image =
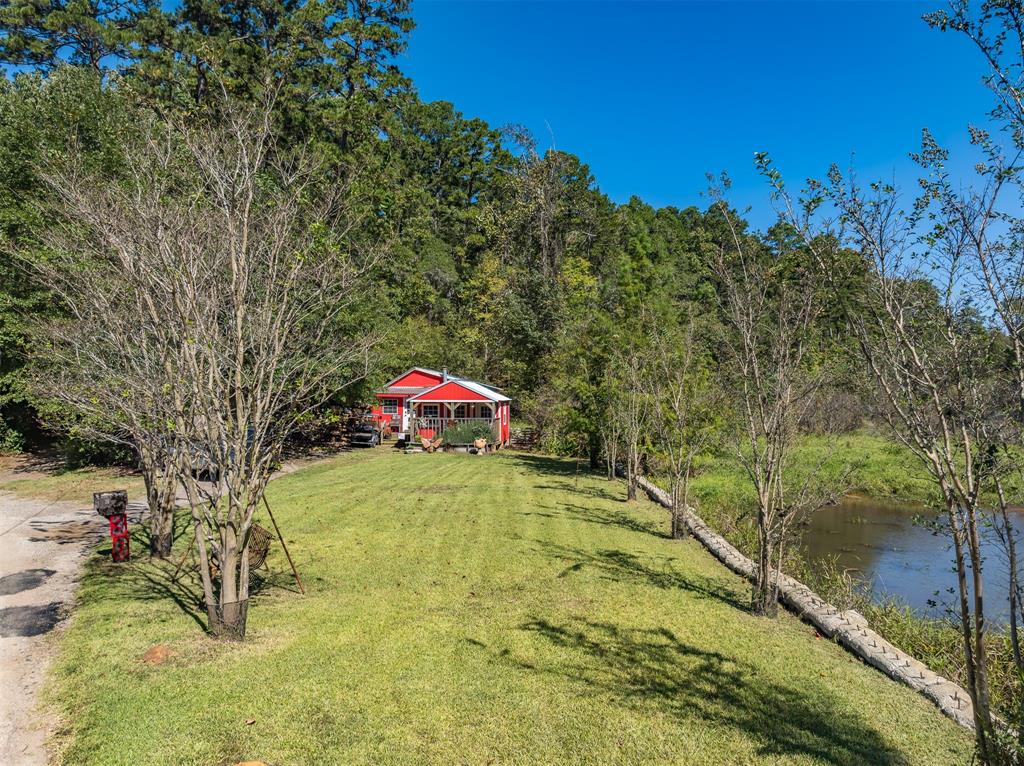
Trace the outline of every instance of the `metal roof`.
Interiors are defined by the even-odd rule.
[[[495,402],[506,402],[512,400],[503,394],[482,384],[470,380],[449,375],[448,379],[434,386],[424,390],[409,398],[411,402],[421,396],[449,383],[454,383]]]
[[[429,368],[417,367],[413,367],[389,381],[385,386],[389,388],[394,381],[398,380],[414,371],[418,371],[426,373],[429,375],[434,375],[439,377],[443,377],[444,373],[440,371],[433,370]]]
[[[453,374],[422,367],[413,367],[387,383],[384,391],[379,393],[408,394],[412,400],[449,382],[455,382],[480,395],[494,402],[504,402],[512,400],[503,394],[500,389],[459,376]],[[394,381],[399,380],[415,370],[442,378],[440,382],[435,385],[426,387],[393,386]]]

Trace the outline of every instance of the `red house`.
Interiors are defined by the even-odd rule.
[[[415,367],[387,383],[385,389],[376,393],[383,414],[391,418],[392,429],[412,438],[421,435],[431,438],[448,427],[465,422],[482,422],[490,425],[496,444],[504,446],[509,442],[509,414],[510,398],[491,386],[449,374],[447,370],[439,371]]]

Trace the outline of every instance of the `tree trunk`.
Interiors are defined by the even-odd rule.
[[[752,613],[758,616],[773,617],[777,616],[778,610],[778,603],[777,584],[772,574],[772,544],[766,525],[765,517],[763,511],[759,511],[759,545],[756,578],[753,585],[752,606]]]
[[[247,577],[243,551],[239,549],[238,540],[230,524],[221,529],[222,551],[220,566],[220,589],[218,602],[208,609],[211,632],[218,637],[234,640],[244,640],[246,627],[248,598],[241,587],[243,575]]]
[[[1000,507],[1007,549],[1009,568],[1009,606],[1010,620],[1009,633],[1015,669],[1019,678],[1024,679],[1024,659],[1020,645],[1019,590],[1020,586],[1014,529],[1008,512],[1002,485],[997,483],[1000,501]],[[1018,698],[1017,703],[1017,745],[1019,751],[1024,752],[1024,698]]]
[[[673,509],[672,520],[672,539],[684,539],[688,537],[688,530],[684,518],[683,510],[681,508]]]
[[[162,464],[156,452],[141,444],[138,449],[140,460],[140,468],[143,476],[149,514],[149,544],[151,557],[165,558],[170,555],[174,538],[176,495],[176,475],[172,465]]]
[[[671,535],[673,539],[684,539],[688,536],[688,532],[684,518],[684,514],[686,510],[686,505],[681,495],[680,485],[681,483],[678,479],[673,482],[672,491],[672,506]]]
[[[980,543],[975,509],[968,509],[967,519],[968,525],[968,542],[971,565],[973,596],[974,635],[975,691],[976,731],[980,760],[985,763],[999,763],[995,731],[991,715],[991,702],[988,678],[988,658],[986,648],[986,625],[984,610],[982,569],[983,561],[980,549]]]
[[[150,528],[150,555],[157,558],[167,558],[171,553],[175,535],[175,497],[173,492],[162,491],[157,493],[157,498],[150,498],[150,511],[151,515]]]
[[[193,522],[195,538],[199,560],[200,577],[203,588],[204,599],[208,612],[216,605],[211,575],[209,558],[206,543],[203,537],[202,524],[198,516],[193,516]]]
[[[633,455],[631,451],[627,458],[627,502],[632,502],[636,500],[637,494],[637,478],[636,473],[638,468]]]

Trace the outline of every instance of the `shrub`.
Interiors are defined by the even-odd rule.
[[[493,441],[494,436],[490,425],[482,422],[478,423],[468,422],[463,422],[450,427],[444,430],[442,435],[445,444],[470,444],[480,438],[486,438],[489,442]]]

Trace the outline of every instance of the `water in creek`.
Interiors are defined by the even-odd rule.
[[[915,516],[938,521],[945,530],[945,519],[916,506],[849,496],[839,505],[823,509],[814,514],[802,532],[802,543],[811,562],[835,557],[839,567],[862,579],[874,592],[896,596],[921,613],[940,617],[957,600],[952,544],[945,531],[935,534],[931,528],[914,522]],[[982,538],[984,560],[986,613],[993,619],[1007,619],[1008,566],[1006,556],[991,525],[985,525]],[[1017,511],[1013,518],[1019,550],[1023,553],[1024,512]]]

